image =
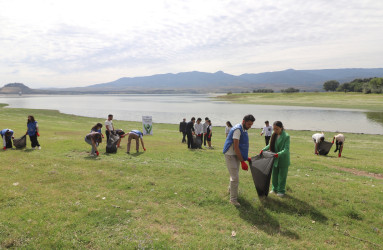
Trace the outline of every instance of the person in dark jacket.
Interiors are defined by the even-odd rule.
[[[187,123],[186,122],[186,117],[185,119],[184,117],[182,122],[180,122],[179,128],[179,132],[183,133],[182,143],[186,143],[186,138],[185,140],[186,134],[186,127]]]
[[[28,116],[27,125],[27,130],[26,134],[28,134],[30,138],[32,150],[36,148],[41,149],[41,147],[37,139],[38,136],[40,136],[39,131],[38,123],[35,120],[34,116],[30,115]]]
[[[187,140],[188,148],[192,148],[193,142],[194,126],[195,121],[195,117],[193,117],[190,119],[192,120],[187,123],[186,128]]]

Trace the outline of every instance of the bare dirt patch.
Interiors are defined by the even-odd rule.
[[[378,179],[383,179],[383,175],[382,174],[372,173],[364,171],[354,169],[344,168],[338,167],[340,168],[336,168],[336,169],[347,172],[351,173],[355,175],[360,176],[370,177]]]

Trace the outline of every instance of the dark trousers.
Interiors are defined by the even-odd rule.
[[[183,136],[182,143],[186,142],[185,136],[186,138],[186,132],[182,132],[183,134]]]
[[[268,145],[270,140],[271,136],[265,136],[265,140],[266,146]]]
[[[207,136],[209,135],[206,134],[201,136],[203,136],[203,142],[204,146],[206,146]]]
[[[30,137],[31,145],[33,147],[40,146],[40,145],[37,139],[37,135],[36,134],[32,136],[28,136]]]
[[[6,138],[6,148],[12,148],[12,141],[11,136],[8,138]]]
[[[187,133],[187,140],[188,148],[192,148],[193,142],[193,138],[192,133]]]
[[[110,141],[109,140],[110,133],[107,129],[106,131],[105,134],[106,132],[107,141],[106,142]]]

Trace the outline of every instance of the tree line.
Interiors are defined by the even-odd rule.
[[[367,94],[372,93],[376,93],[380,94],[383,93],[383,78],[378,78],[376,77],[374,78],[356,79],[350,82],[348,82],[341,84],[338,81],[334,80],[326,81],[323,85],[323,89],[326,91],[348,92],[361,92]]]

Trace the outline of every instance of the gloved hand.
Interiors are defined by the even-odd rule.
[[[35,133],[38,135],[36,136],[40,136],[39,132]]]
[[[210,139],[211,138],[211,134],[209,134],[208,138]]]
[[[334,144],[334,138],[332,141],[332,144]]]
[[[251,158],[249,156],[247,160],[249,162],[251,162]]]
[[[262,149],[260,152],[260,155],[262,155],[263,151]]]
[[[339,152],[338,157],[341,157],[341,153],[340,154]]]
[[[274,153],[274,157],[277,158],[279,158],[277,157],[279,156],[277,152],[275,155]]]
[[[144,148],[143,148],[145,152],[146,150],[145,146]]]
[[[6,146],[5,147],[4,145],[3,150],[6,150]]]
[[[245,161],[241,161],[241,166],[243,170],[248,171],[248,166]]]
[[[99,156],[99,152],[97,151],[95,151],[96,155]]]

